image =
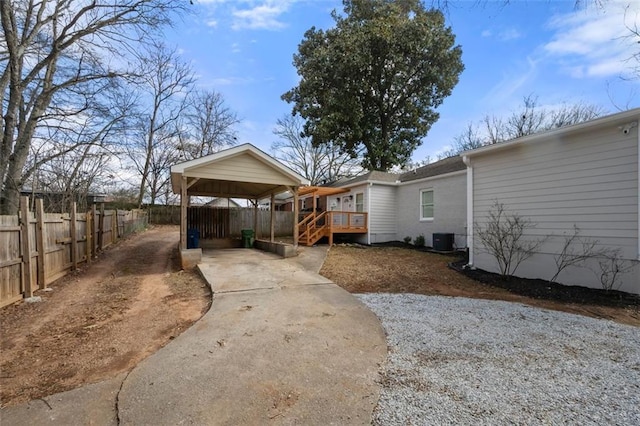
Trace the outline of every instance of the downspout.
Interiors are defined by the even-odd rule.
[[[473,215],[474,210],[473,207],[473,168],[471,164],[471,159],[466,155],[463,156],[463,161],[467,168],[467,183],[466,187],[467,193],[467,232],[468,262],[467,267],[473,267],[474,263],[474,238]]]

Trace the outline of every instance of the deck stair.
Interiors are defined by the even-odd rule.
[[[298,222],[298,243],[307,246],[311,246],[315,244],[324,237],[328,237],[329,245],[333,245],[333,236],[337,233],[349,233],[358,234],[367,232],[367,213],[359,212],[329,211],[318,213],[314,212],[306,215]]]

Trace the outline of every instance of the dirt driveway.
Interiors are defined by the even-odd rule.
[[[208,287],[202,278],[194,272],[180,271],[177,260],[178,227],[152,227],[152,228],[122,241],[107,250],[90,266],[69,275],[51,285],[52,291],[35,293],[44,300],[39,303],[20,303],[0,309],[0,333],[2,340],[0,359],[0,406],[13,405],[112,377],[121,372],[129,370],[146,357],[156,351],[199,319],[208,308],[210,300]]]

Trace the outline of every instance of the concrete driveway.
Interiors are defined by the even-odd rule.
[[[142,362],[125,377],[47,398],[47,407],[36,402],[2,411],[2,420],[14,424],[31,424],[47,419],[49,424],[66,424],[78,421],[87,424],[174,425],[179,424],[215,425],[248,424],[370,424],[372,411],[379,397],[378,372],[386,357],[387,350],[384,332],[377,317],[353,296],[317,273],[326,254],[327,247],[303,248],[299,257],[287,259],[252,249],[219,250],[204,253],[200,270],[213,289],[212,307],[202,319],[166,346]],[[87,396],[87,392],[95,392],[101,403]],[[82,398],[92,402],[80,407],[76,403]]]

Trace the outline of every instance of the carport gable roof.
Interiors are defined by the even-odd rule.
[[[291,169],[250,144],[244,144],[197,159],[177,164],[171,167],[172,190],[176,193],[180,193],[181,176],[187,177],[188,195],[219,196],[238,198],[259,198],[285,191],[290,187],[297,187],[310,184],[308,180]]]

